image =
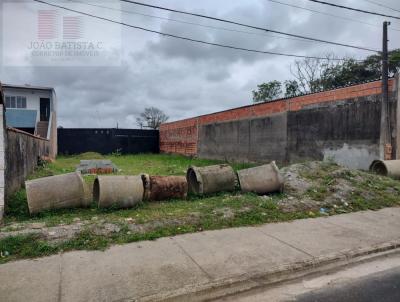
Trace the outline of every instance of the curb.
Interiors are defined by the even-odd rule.
[[[201,284],[192,285],[181,288],[174,291],[161,293],[153,295],[137,298],[131,301],[139,302],[156,301],[209,301],[233,295],[282,282],[290,281],[302,277],[313,274],[331,270],[337,270],[346,266],[358,264],[390,254],[396,253],[400,251],[400,240],[389,242],[364,248],[352,250],[347,250],[332,254],[320,257],[316,257],[311,260],[287,264],[271,268],[260,272],[234,276]]]

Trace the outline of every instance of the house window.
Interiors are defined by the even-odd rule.
[[[22,96],[6,96],[5,98],[6,104],[6,108],[11,108],[26,109],[27,106],[26,97]]]

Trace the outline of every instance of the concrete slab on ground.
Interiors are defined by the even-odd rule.
[[[376,237],[370,234],[367,230],[365,231],[358,229],[350,229],[337,225],[329,224],[329,218],[320,218],[314,219],[298,220],[293,222],[273,224],[270,224],[259,227],[259,230],[267,235],[277,239],[286,244],[294,247],[314,257],[318,257],[351,249],[356,249],[368,245],[372,245],[377,243]]]
[[[196,234],[191,234],[175,237],[175,241],[190,255],[192,259],[208,273],[213,279],[222,279],[228,276],[238,275],[265,270],[265,267],[269,269],[283,263],[311,260],[312,257],[273,238],[266,236],[255,228],[237,228],[218,231],[205,232]]]
[[[64,254],[62,258],[62,280],[61,301],[65,302],[114,301],[122,301],[155,294],[159,292],[176,290],[186,285],[204,283],[210,280],[207,276],[171,238],[164,238],[153,242],[143,242],[120,246],[115,246],[104,252],[73,252]]]
[[[333,216],[326,221],[331,225],[345,229],[351,232],[362,232],[365,236],[367,235],[374,238],[373,241],[377,244],[389,241],[393,238],[399,235],[400,229],[400,210],[397,208],[393,208],[389,210],[387,209],[375,212],[361,212],[352,214],[352,219],[348,219],[345,215]]]
[[[35,302],[50,302],[59,301],[59,295],[61,283],[61,255],[56,255],[54,256],[32,260],[24,260],[0,265],[0,302],[20,302],[24,301]]]

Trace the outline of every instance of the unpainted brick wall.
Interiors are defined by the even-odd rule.
[[[381,80],[368,83],[361,84],[324,92],[306,95],[293,98],[246,106],[229,110],[169,123],[162,124],[160,128],[160,152],[164,153],[183,154],[181,155],[193,156],[197,155],[198,149],[198,132],[199,126],[217,122],[230,121],[254,117],[263,117],[278,113],[290,111],[298,111],[313,105],[328,102],[333,102],[351,99],[355,101],[361,97],[381,94],[382,90]],[[395,79],[389,79],[389,91],[394,91],[395,87]]]

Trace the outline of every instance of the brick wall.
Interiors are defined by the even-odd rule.
[[[328,102],[335,102],[345,100],[354,99],[354,101],[361,97],[373,95],[378,95],[382,93],[381,80],[369,83],[361,84],[324,92],[306,95],[288,99],[284,99],[266,103],[246,106],[224,111],[164,124],[160,128],[160,152],[165,153],[172,153],[190,156],[197,155],[198,149],[198,130],[199,126],[217,122],[230,121],[254,117],[263,117],[278,113],[289,111],[297,111],[312,105]],[[389,84],[390,91],[394,91],[395,87],[395,79],[390,79]]]
[[[160,130],[160,152],[164,153],[183,154],[181,155],[193,156],[197,154],[198,126],[198,118],[194,118],[161,125]]]

